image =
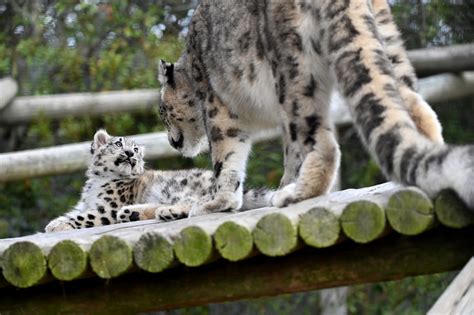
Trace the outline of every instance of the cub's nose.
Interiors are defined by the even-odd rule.
[[[128,156],[126,157],[132,157],[134,155],[133,151],[127,150],[126,152],[125,150],[125,154]]]

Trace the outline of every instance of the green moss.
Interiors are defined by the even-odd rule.
[[[375,239],[381,235],[385,228],[385,222],[386,222],[384,210],[374,202],[362,200],[349,203],[344,209],[340,219],[341,221],[341,225],[345,235],[356,242],[361,243],[366,243]]]
[[[99,277],[107,279],[119,276],[128,270],[132,265],[132,253],[131,249],[127,243],[117,237],[109,235],[104,235],[93,243],[89,252],[90,258],[90,263],[93,270]]]
[[[439,221],[444,225],[454,228],[462,228],[474,224],[474,212],[469,210],[463,202],[456,194],[456,193],[450,190],[443,190],[438,196],[435,200],[434,206],[436,215]]]
[[[303,214],[300,218],[299,225],[299,234],[306,244],[318,248],[322,248],[330,246],[336,243],[340,236],[340,226],[338,218],[331,212],[324,208],[316,207]]]
[[[251,232],[246,228],[232,221],[228,221],[220,225],[216,231],[214,238],[216,245],[217,249],[221,255],[223,257],[231,261],[238,261],[243,259],[249,256],[252,251],[253,247],[253,240]]]
[[[87,267],[87,254],[81,247],[71,240],[65,240],[56,244],[51,250],[48,256],[48,265],[54,277],[60,280],[67,281],[73,280],[81,276],[85,271]]]
[[[30,242],[18,242],[11,245],[4,253],[2,259],[2,269],[3,275],[7,281],[16,286],[22,288],[30,287],[38,283],[46,274],[47,269],[46,266],[46,260],[40,248],[36,245]]]
[[[282,256],[288,254],[296,248],[297,244],[297,227],[285,215],[278,213],[273,213],[266,215],[260,219],[253,233],[254,242],[259,251],[268,256]]]
[[[138,267],[148,272],[156,273],[168,268],[172,265],[174,260],[173,245],[166,238],[159,234],[155,233],[148,233],[141,236],[137,243],[135,245],[133,250],[134,260]]]
[[[402,234],[407,235],[416,235],[422,233],[432,226],[434,222],[434,211],[432,202],[425,196],[413,190],[404,190],[396,193],[390,197],[387,207],[386,212],[388,220],[393,229]]]
[[[191,267],[202,265],[212,257],[213,245],[211,236],[206,233],[202,228],[195,226],[184,228],[180,233],[180,237],[176,241],[174,245],[174,252],[179,261],[188,266],[193,266]]]

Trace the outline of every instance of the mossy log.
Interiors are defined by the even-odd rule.
[[[407,235],[416,235],[421,233],[432,227],[435,221],[434,208],[430,199],[421,191],[415,188],[407,188],[397,192],[391,196],[386,210],[389,223],[393,229],[402,234]]]
[[[126,242],[115,236],[109,235],[104,235],[93,243],[90,249],[89,255],[90,257],[90,263],[93,270],[98,276],[105,279],[109,279],[120,275],[132,268],[133,263],[131,247]]]
[[[452,191],[448,190],[444,190],[436,197],[434,205],[437,218],[443,225],[454,228],[462,228],[474,224],[474,211],[469,210],[462,200],[460,200],[456,193]]]
[[[57,279],[64,281],[70,281],[81,277],[88,271],[87,252],[76,243],[70,240],[63,240],[54,245],[48,256],[48,266],[53,276]]]
[[[30,242],[18,242],[11,245],[2,255],[2,272],[4,277],[7,281],[15,286],[22,288],[30,287],[41,282],[42,279],[46,277],[47,272],[46,259],[40,247]]]

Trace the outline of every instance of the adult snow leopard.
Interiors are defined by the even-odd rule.
[[[171,171],[144,170],[144,149],[130,138],[109,136],[105,130],[100,130],[95,133],[91,149],[91,155],[89,165],[86,173],[87,179],[82,191],[81,198],[72,211],[50,222],[45,228],[46,232],[85,228],[116,223],[155,218],[161,221],[166,221],[188,217],[189,210],[201,199],[212,195],[215,191],[213,171],[198,169]],[[241,210],[251,209],[270,205],[272,191],[264,189],[246,191],[244,198],[244,204]]]
[[[326,193],[330,188],[339,164],[340,153],[328,116],[330,94],[335,87],[346,101],[361,139],[388,178],[409,185],[417,185],[432,197],[444,188],[453,188],[469,207],[474,208],[474,146],[448,146],[443,143],[440,124],[430,106],[415,92],[416,78],[403,46],[402,39],[393,21],[389,6],[385,0],[289,0],[285,1],[259,0],[202,0],[193,15],[187,38],[186,48],[176,65],[161,61],[159,74],[162,89],[160,108],[161,116],[167,127],[170,144],[187,156],[195,156],[209,140],[218,191],[212,200],[203,201],[190,215],[239,208],[242,202],[242,184],[244,180],[247,157],[251,146],[249,136],[253,130],[278,125],[282,126],[284,147],[285,171],[280,188],[273,197],[273,205],[281,206]]]

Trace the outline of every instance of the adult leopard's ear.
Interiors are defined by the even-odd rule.
[[[95,153],[93,152],[100,147],[105,144],[112,138],[104,129],[101,129],[97,131],[94,136],[94,140],[91,147],[91,153]]]
[[[174,72],[174,64],[166,62],[167,61],[161,60],[160,59],[158,70],[158,79],[160,83],[162,86],[167,85],[171,86],[174,90],[175,87]]]

